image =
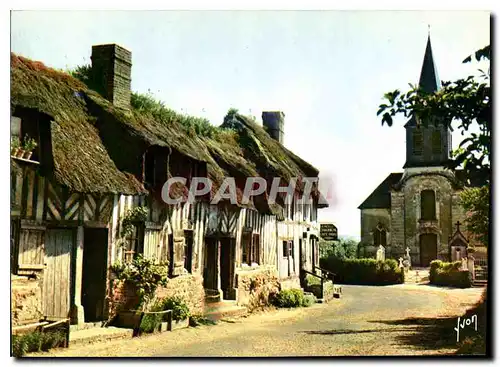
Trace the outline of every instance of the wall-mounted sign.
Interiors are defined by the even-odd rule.
[[[338,240],[338,234],[337,227],[332,223],[320,223],[320,237],[326,241],[334,241]]]

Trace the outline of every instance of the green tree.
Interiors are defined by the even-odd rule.
[[[325,241],[321,239],[319,243],[320,258],[325,258],[331,256],[341,259],[350,258],[356,258],[357,254],[357,250],[358,244],[354,239],[346,238],[341,238],[337,241]]]
[[[482,243],[483,245],[488,246],[489,232],[489,217],[490,207],[489,203],[490,195],[488,186],[467,188],[462,191],[460,195],[461,204],[466,212],[465,226],[467,231],[473,235],[475,239]]]
[[[410,84],[411,89],[405,94],[398,90],[384,94],[387,103],[380,104],[377,114],[381,117],[382,125],[392,126],[394,116],[403,115],[407,118],[415,117],[417,122],[425,126],[429,124],[443,124],[459,130],[465,136],[449,163],[448,168],[454,169],[461,166],[464,170],[467,178],[467,184],[478,185],[490,184],[490,176],[491,126],[492,123],[490,79],[489,66],[487,72],[479,70],[482,74],[478,77],[471,76],[451,82],[442,82],[442,88],[434,93],[428,93]],[[490,56],[490,46],[486,46],[475,53],[475,59],[479,61],[485,59],[489,64]],[[463,62],[471,62],[473,56],[469,56]],[[479,132],[469,132],[474,129]]]

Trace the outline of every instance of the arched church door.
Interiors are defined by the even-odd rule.
[[[437,259],[437,234],[421,234],[420,237],[420,266],[426,267],[429,266],[430,262]]]

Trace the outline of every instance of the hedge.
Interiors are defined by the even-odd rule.
[[[396,260],[392,259],[387,259],[384,261],[379,261],[370,258],[354,259],[341,259],[331,256],[320,259],[320,266],[325,269],[335,273],[335,283],[346,284],[373,285],[383,285],[404,283],[404,271],[400,269]]]
[[[461,270],[461,261],[453,262],[443,262],[439,260],[435,260],[431,262],[430,267],[429,280],[431,284],[437,285],[454,287],[461,288],[467,288],[472,286],[472,276],[468,270]]]

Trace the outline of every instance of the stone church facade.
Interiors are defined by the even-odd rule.
[[[460,170],[452,171],[444,167],[449,159],[452,147],[450,129],[443,125],[435,126],[430,124],[426,127],[419,125],[413,117],[406,124],[406,161],[402,172],[389,174],[358,208],[361,210],[361,233],[360,256],[375,257],[377,249],[380,245],[385,247],[386,258],[397,259],[405,254],[408,247],[413,266],[428,266],[433,259],[450,260],[449,238],[454,234],[454,224],[458,221],[463,222],[465,215],[459,203],[459,194],[463,187]],[[428,38],[419,84],[421,88],[429,92],[437,91],[440,86],[432,54],[431,42]]]

